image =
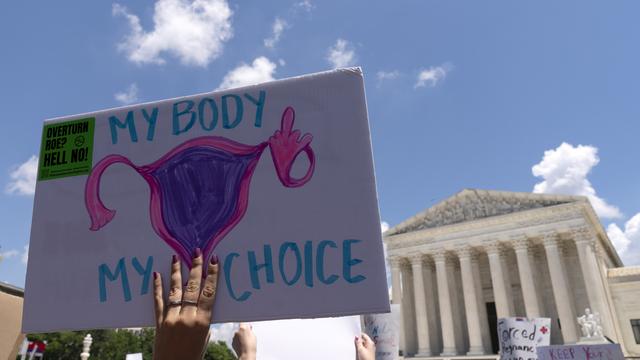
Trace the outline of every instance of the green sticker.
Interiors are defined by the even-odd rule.
[[[39,161],[38,176],[38,180],[46,180],[88,174],[91,170],[92,162],[95,118],[91,117],[82,119],[58,123],[44,125]]]

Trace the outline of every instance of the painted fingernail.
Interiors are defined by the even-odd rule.
[[[212,261],[210,261],[212,265],[217,265],[219,260],[218,261],[218,256],[214,254],[213,256],[212,254],[211,260]]]
[[[158,278],[158,273],[157,272],[153,272],[153,276],[155,280],[156,279]]]
[[[194,258],[200,257],[202,254],[201,250],[199,247],[195,249],[194,254]]]
[[[176,255],[174,255],[176,254],[172,255],[172,263],[174,264],[178,262],[178,259]]]

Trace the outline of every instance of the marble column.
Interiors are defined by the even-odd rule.
[[[558,238],[556,233],[547,233],[543,235],[543,241],[549,269],[555,303],[557,308],[558,314],[561,324],[561,328],[564,344],[572,344],[577,342],[578,338],[576,323],[576,318],[575,311],[572,305],[573,301],[568,286],[558,244]]]
[[[393,256],[388,258],[389,263],[391,268],[392,278],[392,295],[391,304],[401,304],[402,297],[401,282],[401,271],[400,267],[402,258]]]
[[[404,325],[404,356],[416,354],[417,350],[416,322],[414,297],[413,278],[410,262],[405,260],[401,265],[402,277],[402,287],[403,291],[402,306],[402,313]]]
[[[436,353],[441,348],[440,329],[438,318],[438,313],[437,284],[435,278],[435,270],[432,261],[428,258],[424,258],[423,269],[427,310],[427,316],[428,320],[430,345],[432,353]]]
[[[601,316],[604,334],[612,338],[617,338],[615,330],[615,326],[612,322],[613,315],[609,310],[607,303],[603,280],[600,271],[595,249],[597,245],[597,235],[588,228],[584,227],[573,232],[573,236],[575,240],[579,261],[584,279],[586,289],[591,311],[597,311]]]
[[[538,295],[535,284],[531,267],[529,255],[529,240],[523,235],[514,238],[512,243],[516,254],[519,275],[526,314],[527,318],[536,318],[541,317],[541,312],[540,305],[538,301]]]
[[[506,287],[511,285],[506,283],[505,277],[503,270],[501,257],[502,251],[500,243],[496,242],[484,246],[488,256],[490,267],[491,277],[497,316],[499,318],[510,317],[514,316],[513,311],[512,298],[511,300]]]
[[[439,356],[451,356],[456,355],[455,338],[453,316],[451,305],[451,299],[449,291],[448,278],[446,263],[446,252],[442,250],[436,252],[433,256],[436,267],[436,271],[438,290],[440,311],[443,347],[442,353]]]
[[[402,258],[397,256],[393,256],[388,258],[389,263],[391,268],[392,278],[392,296],[391,303],[400,305],[400,326],[399,343],[400,351],[404,353],[405,336],[404,335],[404,324],[402,312],[402,298],[401,275],[401,270]]]
[[[482,339],[480,315],[477,309],[477,292],[475,285],[471,259],[473,255],[473,249],[469,247],[465,247],[457,250],[459,257],[466,315],[469,340],[469,349],[466,355],[483,355],[484,351]]]
[[[418,342],[418,351],[416,356],[431,356],[429,333],[427,308],[425,296],[425,292],[423,274],[423,258],[422,254],[417,254],[410,257],[413,276],[413,285],[415,301],[417,334]]]

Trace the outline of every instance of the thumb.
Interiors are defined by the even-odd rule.
[[[356,360],[358,360],[360,359],[359,355],[364,349],[364,348],[361,340],[357,335],[354,340]]]
[[[363,345],[365,348],[369,348],[374,346],[375,345],[374,342],[367,334],[363,333],[361,337]]]

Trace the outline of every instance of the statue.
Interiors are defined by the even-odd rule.
[[[590,309],[586,307],[585,314],[577,318],[578,323],[580,326],[582,332],[582,336],[580,340],[581,344],[583,342],[607,342],[603,335],[600,316],[598,312],[594,312],[592,313]]]

